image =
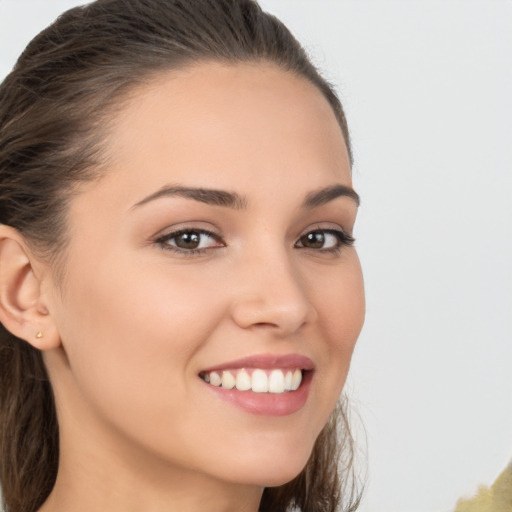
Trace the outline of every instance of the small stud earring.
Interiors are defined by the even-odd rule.
[[[44,337],[44,335],[42,331],[38,331],[35,337],[37,338],[35,339],[40,339]]]

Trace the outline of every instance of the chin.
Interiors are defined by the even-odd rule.
[[[288,483],[298,476],[305,466],[305,465],[298,467],[282,467],[278,469],[273,468],[269,471],[255,471],[249,470],[243,475],[238,474],[236,483],[260,487],[264,488],[269,487],[278,487]]]
[[[271,450],[268,457],[253,457],[244,459],[242,467],[237,468],[233,476],[241,483],[255,485],[262,487],[274,487],[283,485],[294,479],[305,467],[309,459],[311,451],[301,450],[296,450],[291,453],[285,453],[279,450]]]
[[[261,484],[262,487],[278,487],[284,485],[288,483],[298,476],[303,469],[305,465],[303,467],[297,468],[293,471],[283,471],[278,474],[272,475],[265,475],[265,480]]]

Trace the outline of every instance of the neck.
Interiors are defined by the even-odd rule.
[[[107,510],[111,512],[167,512],[174,509],[183,512],[207,511],[212,512],[257,512],[263,489],[259,487],[226,483],[197,472],[170,467],[163,462],[156,463],[140,458],[132,463],[127,460],[127,453],[120,458],[115,452],[104,450],[99,454],[82,444],[71,451],[62,448],[58,476],[53,491],[39,512],[89,512],[93,510]]]

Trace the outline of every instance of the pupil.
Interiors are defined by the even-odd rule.
[[[311,232],[313,233],[308,233],[305,237],[305,244],[303,240],[303,244],[308,246],[312,248],[322,248],[324,245],[325,241],[325,237],[323,233],[317,232]]]
[[[188,249],[194,249],[198,247],[200,242],[200,235],[194,231],[189,233],[184,233],[179,236],[176,241],[176,245],[181,248]]]

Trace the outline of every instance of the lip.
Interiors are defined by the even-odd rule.
[[[250,391],[240,391],[236,389],[225,389],[221,387],[213,386],[200,379],[201,384],[215,396],[233,406],[246,412],[257,415],[275,417],[286,416],[298,411],[306,404],[309,395],[314,372],[314,362],[307,357],[297,354],[291,354],[280,356],[267,354],[247,357],[231,361],[205,369],[201,373],[242,368],[251,368],[270,369],[274,368],[285,369],[303,369],[303,378],[300,386],[297,390],[278,394],[270,393],[258,393]]]
[[[282,369],[298,369],[310,371],[314,369],[314,362],[309,358],[299,354],[276,355],[268,354],[261,354],[230,361],[204,369],[199,373],[206,373],[214,371],[230,370],[244,368],[250,368],[271,369],[275,368]]]

